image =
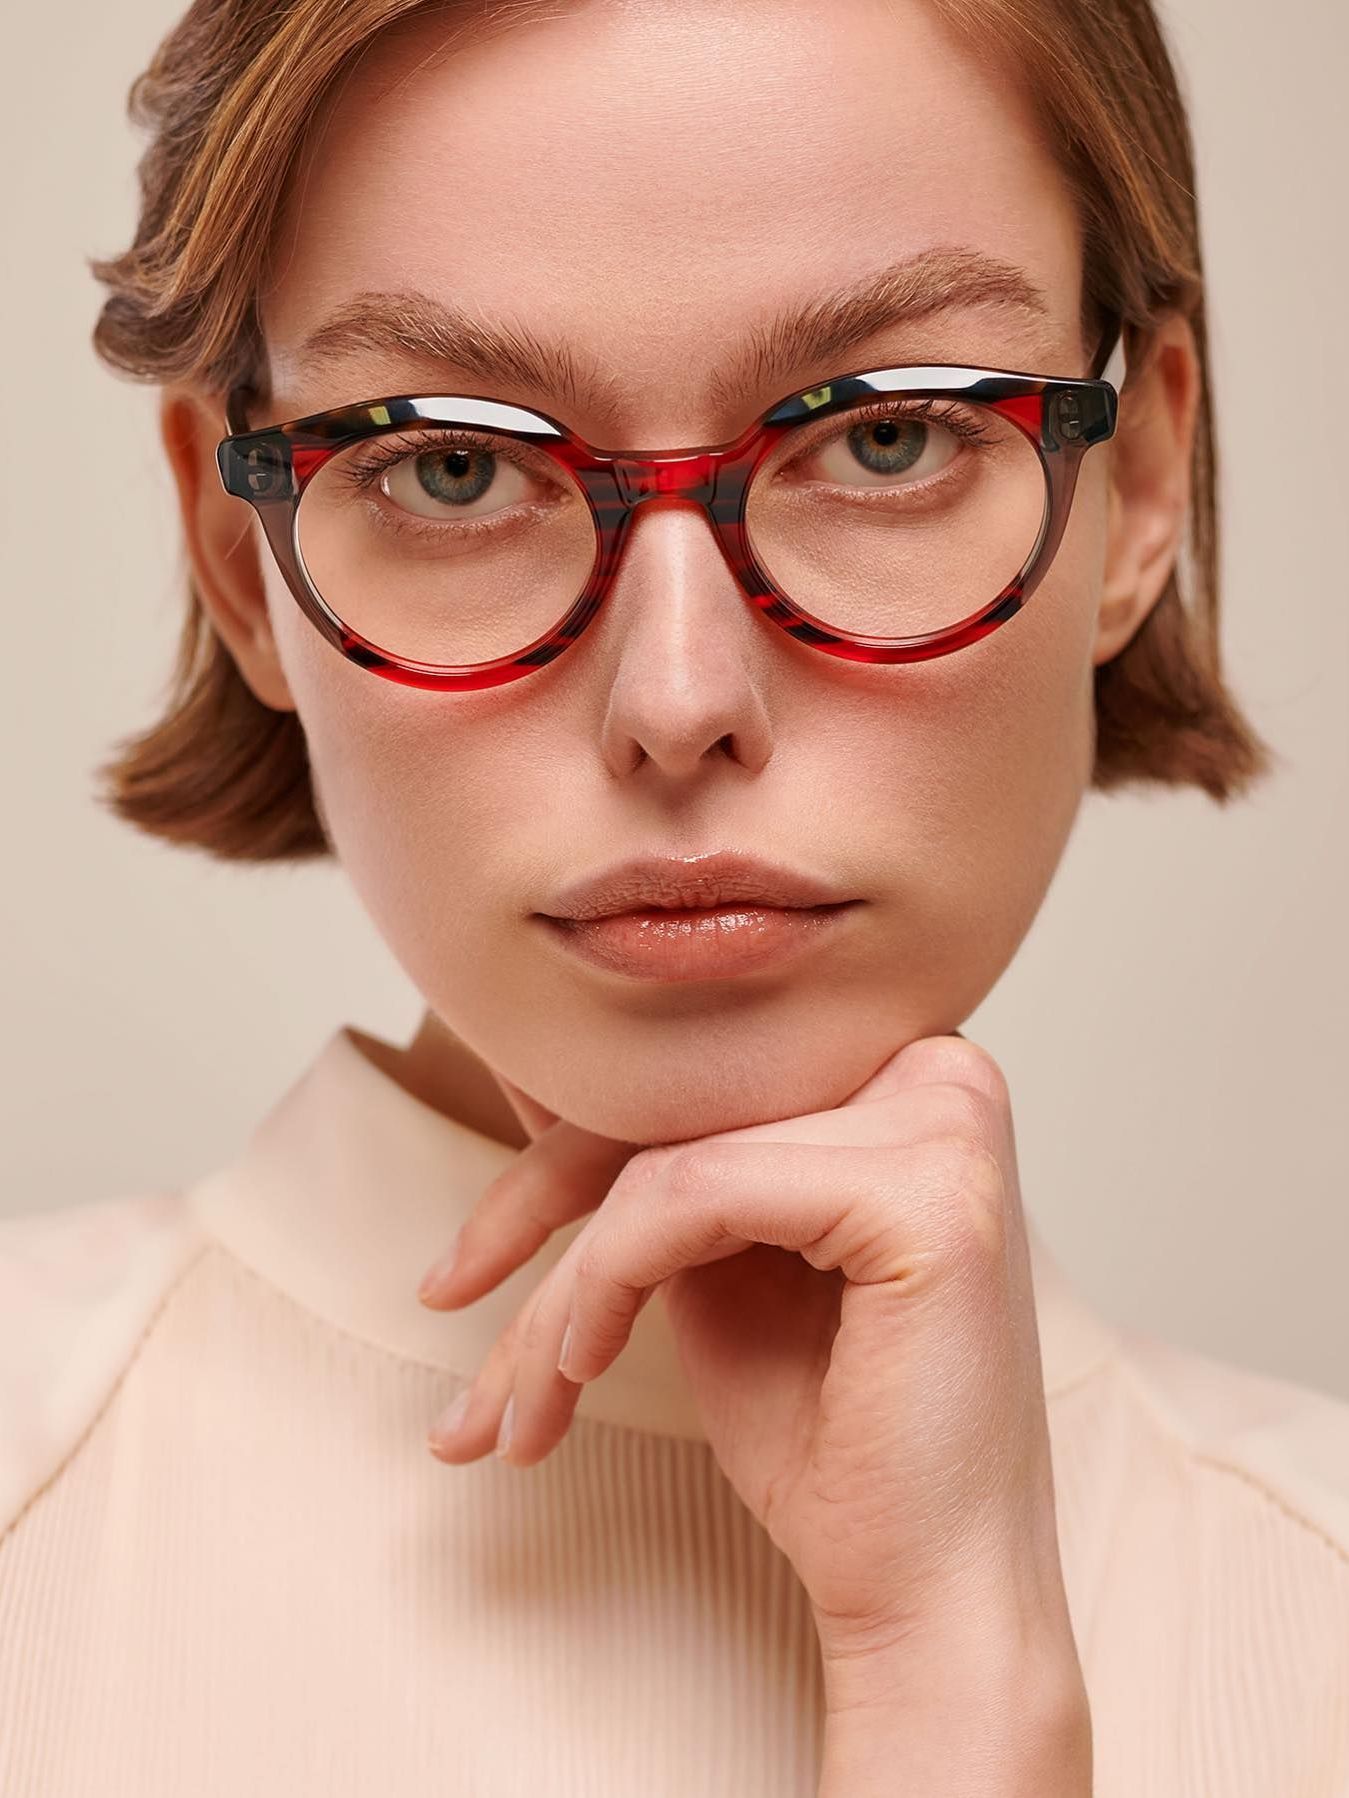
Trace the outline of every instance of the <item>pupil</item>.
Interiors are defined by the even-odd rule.
[[[442,503],[461,507],[475,502],[490,488],[494,477],[494,458],[490,452],[470,447],[452,446],[444,449],[428,452],[417,459],[417,476],[422,487],[429,497]]]
[[[925,426],[916,420],[882,418],[855,426],[848,434],[849,443],[859,462],[873,473],[884,475],[894,475],[902,473],[919,459],[925,436]]]

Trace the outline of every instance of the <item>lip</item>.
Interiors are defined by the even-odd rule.
[[[542,915],[555,919],[581,921],[634,912],[707,909],[736,903],[784,909],[799,909],[848,903],[856,898],[819,877],[769,863],[757,857],[732,851],[721,851],[701,856],[641,856],[627,859],[563,888]]]
[[[540,921],[559,945],[605,971],[642,979],[668,981],[708,980],[746,973],[794,959],[838,929],[837,921],[864,903],[818,878],[729,851],[703,857],[635,857],[570,886],[553,901],[556,910],[539,914]]]

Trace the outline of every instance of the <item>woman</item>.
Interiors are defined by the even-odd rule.
[[[7,1225],[7,1473],[0,1552],[0,1784],[6,1792],[941,1793],[1342,1798],[1349,1793],[1349,1407],[1104,1324],[1064,1284],[1022,1208],[1007,1083],[959,1026],[998,979],[1038,910],[1086,790],[1143,779],[1242,793],[1267,759],[1219,676],[1204,296],[1185,117],[1155,20],[1140,0],[956,0],[516,6],[495,14],[378,0],[198,1],[164,43],[133,97],[152,129],[136,243],[96,269],[111,289],[95,338],[110,364],[156,380],[194,582],[173,707],[111,765],[109,799],[139,829],[236,860],[335,855],[427,1004],[407,1048],[339,1030],[232,1162],[189,1187]],[[416,1287],[457,1234],[459,1259]]]

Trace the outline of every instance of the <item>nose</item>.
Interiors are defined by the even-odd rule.
[[[706,514],[686,496],[655,491],[636,506],[603,612],[592,628],[594,662],[607,688],[600,741],[606,763],[615,774],[628,774],[645,762],[674,779],[696,774],[707,758],[732,760],[755,772],[767,762],[773,745],[764,693],[767,671],[766,625],[747,602],[717,543]]]

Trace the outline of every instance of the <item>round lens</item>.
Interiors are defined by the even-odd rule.
[[[942,396],[880,396],[875,402],[802,425],[785,434],[757,472],[746,503],[746,527],[755,555],[772,580],[801,609],[840,633],[889,639],[932,633],[951,627],[990,604],[1021,572],[1036,545],[1048,508],[1048,486],[1039,453],[1023,431],[989,407]]]
[[[445,666],[473,665],[518,653],[558,624],[587,582],[596,557],[596,533],[585,494],[567,468],[528,444],[460,427],[420,426],[366,438],[333,455],[313,474],[300,499],[296,529],[299,552],[308,577],[329,608],[351,629],[397,658]]]

